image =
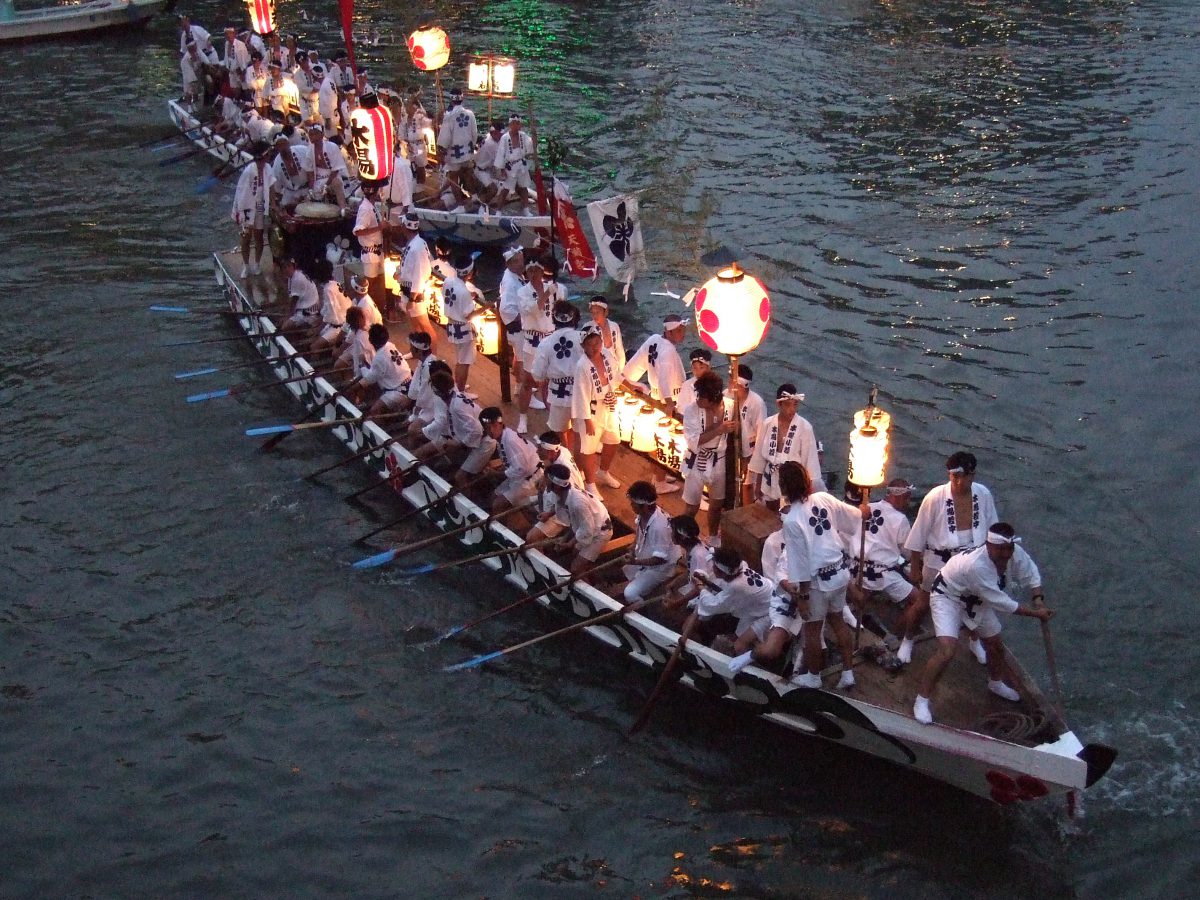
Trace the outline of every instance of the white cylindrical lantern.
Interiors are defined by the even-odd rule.
[[[498,354],[500,349],[500,320],[496,312],[491,309],[482,309],[473,314],[469,319],[476,332],[476,345],[479,352],[485,355],[494,356]]]
[[[389,178],[393,171],[395,154],[393,121],[391,113],[386,107],[379,104],[376,95],[369,93],[360,98],[360,107],[353,110],[350,115],[350,147],[358,165],[359,177],[365,181],[379,181]]]
[[[515,92],[515,63],[512,59],[497,57],[492,59],[491,68],[491,91],[495,96],[508,97]]]
[[[885,483],[888,458],[888,430],[891,418],[885,412],[881,417],[875,414],[883,411],[870,407],[855,414],[855,427],[850,433],[850,447],[847,479],[850,483],[863,488],[877,487]]]
[[[247,0],[247,4],[251,26],[254,32],[260,35],[265,35],[275,31],[275,0]]]
[[[426,300],[426,306],[427,314],[430,320],[444,326],[449,322],[444,309],[441,285],[431,276],[426,279],[422,295]]]
[[[655,456],[661,462],[667,465],[671,450],[671,446],[674,434],[674,427],[677,423],[673,418],[663,416],[659,418],[656,424],[656,433]]]
[[[397,256],[386,256],[383,263],[385,282],[385,287],[388,292],[399,295],[401,291],[400,286],[396,279],[396,274],[402,263],[402,259]]]
[[[618,435],[621,441],[627,443],[632,442],[633,427],[642,406],[641,401],[635,397],[626,395],[619,398],[616,410],[616,416]]]
[[[474,93],[487,94],[490,90],[491,84],[490,59],[486,57],[477,57],[468,64],[467,90]]]
[[[697,293],[694,300],[698,333],[703,342],[718,352],[730,356],[740,356],[753,350],[759,345],[769,325],[770,313],[770,300],[764,287],[757,279],[744,273],[736,263],[711,278]]]
[[[645,453],[653,453],[656,448],[656,433],[658,421],[661,415],[660,411],[651,406],[647,405],[640,411],[633,424],[632,438],[630,445],[633,450]]]
[[[435,26],[421,27],[410,34],[407,40],[407,47],[415,67],[422,71],[435,71],[443,67],[448,61],[450,53],[450,43],[445,31]]]

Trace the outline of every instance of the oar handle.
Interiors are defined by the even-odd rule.
[[[429,574],[449,568],[456,567],[504,555],[514,554],[538,548],[555,540],[554,538],[546,538],[535,543],[507,546],[498,550],[494,550],[460,559],[452,560],[437,564],[427,568],[415,567],[413,571],[402,573],[406,575],[415,574]],[[511,508],[504,512],[512,512]]]
[[[678,664],[685,647],[698,624],[699,620],[698,616],[693,616],[687,624],[662,672],[659,679],[640,714],[628,731],[627,736],[631,737],[636,734],[648,723],[654,708],[669,682],[668,680]]]

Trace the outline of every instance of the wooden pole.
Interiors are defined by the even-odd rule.
[[[740,404],[737,398],[736,388],[738,377],[738,355],[729,355],[730,365],[729,388],[733,401],[733,416],[735,429],[729,436],[727,440],[725,476],[726,484],[725,509],[732,509],[736,507],[740,498],[741,466],[741,423]]]

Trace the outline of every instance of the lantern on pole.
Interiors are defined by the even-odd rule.
[[[488,119],[492,114],[492,101],[494,97],[511,98],[515,92],[515,62],[510,58],[486,54],[479,54],[468,64],[467,90],[472,93],[488,97]]]
[[[716,351],[730,358],[730,388],[738,378],[738,357],[757,348],[766,332],[770,322],[770,300],[765,288],[757,279],[743,272],[737,263],[733,262],[704,284],[696,294],[694,302],[697,327],[701,340]],[[726,470],[726,505],[733,505],[740,496],[742,455],[741,448],[741,416],[735,400],[733,415],[735,430],[730,436]]]
[[[394,132],[392,115],[387,107],[379,104],[377,96],[372,92],[362,95],[359,108],[353,110],[350,115],[350,133],[351,149],[357,162],[360,178],[366,181],[380,181],[391,176],[394,164]]]
[[[478,351],[484,355],[495,356],[500,352],[500,343],[501,325],[499,317],[493,309],[487,308],[478,311],[470,316],[469,321],[475,328],[477,338],[476,343]]]
[[[877,390],[873,385],[870,393],[867,407],[854,415],[854,427],[850,434],[850,445],[847,481],[862,490],[862,506],[869,504],[870,489],[885,483],[888,458],[888,442],[891,419],[889,414],[875,406]],[[860,526],[859,564],[855,583],[860,596],[865,569],[865,541],[868,524],[865,520]],[[861,633],[861,617],[854,637],[857,648]]]
[[[275,31],[275,0],[247,0],[247,4],[251,27],[256,34],[265,35]]]
[[[440,79],[440,70],[449,61],[450,47],[449,38],[444,30],[436,26],[429,25],[420,27],[409,35],[406,43],[414,65],[420,71],[434,73],[438,105],[439,120],[444,108]]]

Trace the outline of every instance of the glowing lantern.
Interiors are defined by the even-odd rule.
[[[888,460],[888,431],[890,427],[890,416],[874,406],[874,390],[868,408],[855,413],[855,427],[850,434],[850,448],[847,480],[852,484],[865,488],[878,487],[886,482],[886,468]]]
[[[247,4],[251,26],[255,34],[265,35],[275,31],[275,0],[247,0]]]
[[[656,451],[656,440],[657,426],[661,413],[653,407],[647,405],[641,409],[634,422],[630,446],[635,452],[652,453]]]
[[[618,435],[622,442],[628,443],[632,441],[633,433],[633,427],[642,405],[641,401],[632,396],[624,395],[617,401],[616,416]]]
[[[427,154],[431,157],[435,157],[438,150],[436,136],[432,127],[426,126],[420,133],[426,147]]]
[[[448,318],[445,314],[441,287],[440,283],[431,276],[426,281],[422,294],[426,299],[427,314],[430,320],[444,326],[448,324]]]
[[[397,256],[387,256],[384,260],[384,267],[385,287],[388,292],[398,295],[402,292],[399,284],[396,279],[396,274],[402,263],[401,257]]]
[[[493,60],[492,71],[492,92],[495,96],[506,97],[511,96],[515,90],[515,62],[506,58],[497,58]]]
[[[509,97],[515,92],[515,64],[512,59],[490,56],[478,56],[468,66],[467,91],[494,97]]]
[[[477,336],[476,343],[478,351],[484,355],[493,356],[498,355],[500,348],[500,337],[501,325],[499,317],[495,311],[489,308],[481,310],[473,314],[468,321],[474,326]]]
[[[450,43],[445,31],[435,26],[421,27],[410,34],[407,40],[407,47],[415,67],[422,71],[435,71],[443,67],[448,61],[450,53]]]
[[[759,345],[768,327],[770,316],[770,300],[764,287],[757,279],[745,274],[735,262],[709,280],[697,293],[694,301],[698,330],[701,339],[714,350],[728,356],[739,356],[751,351]]]
[[[360,100],[360,107],[350,113],[350,131],[351,149],[357,162],[360,178],[369,181],[380,181],[392,175],[394,163],[394,132],[392,115],[386,106],[380,105],[375,94],[367,93]]]

